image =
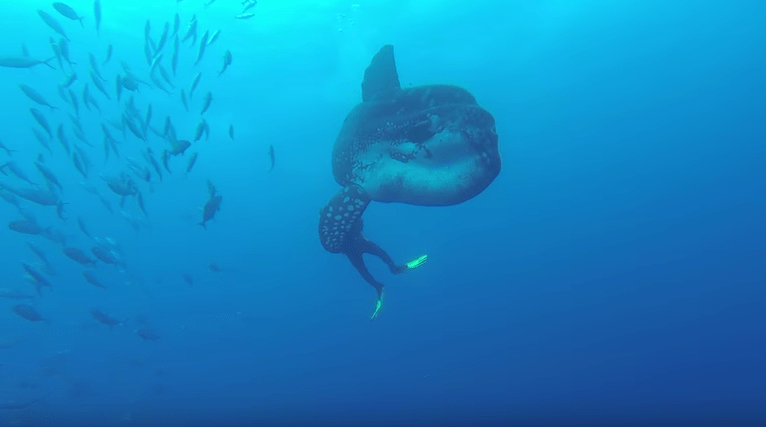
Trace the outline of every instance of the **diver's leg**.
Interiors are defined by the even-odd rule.
[[[421,256],[403,265],[399,266],[396,265],[391,258],[384,250],[374,243],[366,239],[362,239],[363,241],[358,244],[359,250],[378,257],[387,264],[390,270],[393,274],[397,274],[420,267],[427,261],[428,257],[427,255]]]
[[[352,254],[347,254],[347,256],[350,261],[360,274],[364,280],[374,287],[377,293],[378,298],[379,300],[381,296],[383,291],[383,284],[376,281],[369,271],[364,263],[362,256],[362,252],[360,251]]]
[[[407,267],[404,265],[399,266],[395,264],[391,257],[380,247],[376,244],[366,239],[362,239],[362,240],[358,245],[360,251],[373,255],[379,258],[389,267],[390,271],[394,274],[398,274],[403,272],[407,270]]]
[[[352,264],[358,271],[364,279],[366,281],[375,288],[377,294],[376,307],[370,320],[375,319],[378,315],[382,306],[383,294],[383,284],[377,282],[367,269],[362,257],[363,253],[360,251],[354,251],[356,252],[346,255]]]

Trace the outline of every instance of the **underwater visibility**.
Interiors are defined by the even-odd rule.
[[[766,311],[766,56],[766,2],[759,1],[679,3],[660,1],[239,0],[7,0],[0,9],[0,222],[5,223],[0,241],[0,426],[525,426],[766,426]]]

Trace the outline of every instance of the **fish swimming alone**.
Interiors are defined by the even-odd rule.
[[[452,206],[468,201],[483,192],[499,174],[501,165],[494,119],[491,114],[479,106],[473,96],[465,89],[450,85],[428,85],[401,89],[392,45],[385,45],[374,57],[365,72],[362,84],[362,102],[352,109],[346,118],[335,142],[332,154],[332,167],[334,178],[344,188],[321,210],[318,230],[321,243],[328,252],[345,254],[360,273],[379,293],[374,319],[380,309],[383,285],[375,281],[364,266],[361,254],[369,253],[377,256],[389,265],[392,272],[397,273],[417,267],[425,261],[425,256],[402,266],[396,266],[382,249],[362,237],[362,214],[370,202],[399,203],[421,206]]]

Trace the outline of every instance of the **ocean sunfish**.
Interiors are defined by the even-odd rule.
[[[332,169],[335,181],[343,187],[320,212],[319,235],[323,247],[331,253],[345,253],[369,283],[369,274],[362,270],[349,253],[359,252],[358,243],[367,240],[361,237],[361,217],[370,201],[427,206],[450,206],[462,203],[482,193],[499,174],[501,166],[495,122],[491,114],[478,105],[474,97],[465,89],[450,85],[426,85],[402,89],[399,81],[392,45],[385,45],[373,58],[365,72],[362,84],[362,102],[354,107],[345,119],[332,151]]]

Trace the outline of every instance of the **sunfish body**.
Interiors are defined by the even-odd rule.
[[[402,203],[423,206],[448,206],[462,203],[480,194],[499,174],[501,167],[495,123],[491,114],[479,106],[473,96],[466,89],[449,85],[430,85],[401,89],[394,59],[393,45],[385,45],[374,57],[365,72],[362,84],[362,102],[352,109],[345,120],[333,147],[332,166],[334,178],[344,188],[320,212],[319,234],[322,245],[330,252],[340,252],[351,227],[359,218],[370,201]]]

